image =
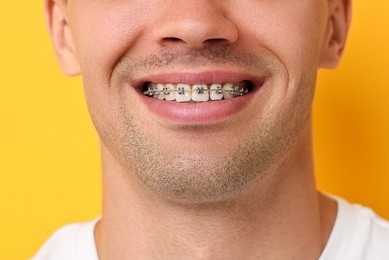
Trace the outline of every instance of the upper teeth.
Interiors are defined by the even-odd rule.
[[[192,84],[194,85],[179,83],[181,84],[167,84],[157,83],[159,84],[154,84],[148,88],[148,90],[143,92],[145,95],[160,99],[161,100],[175,100],[178,102],[189,102],[187,101],[204,102],[210,100],[215,100],[230,99],[234,97],[241,96],[249,92],[248,88],[244,87],[240,87],[233,83],[219,84]]]

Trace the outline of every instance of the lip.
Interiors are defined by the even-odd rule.
[[[143,89],[145,82],[168,84],[166,83],[180,84],[178,83],[197,84],[225,83],[233,82],[246,81],[250,81],[254,86],[262,85],[265,80],[265,76],[256,76],[246,73],[227,72],[219,71],[210,71],[206,72],[174,73],[158,74],[152,75],[133,81],[131,85],[136,89]]]
[[[177,73],[157,74],[148,76],[135,81],[129,87],[136,91],[141,101],[145,106],[154,116],[179,124],[205,124],[216,123],[230,118],[238,114],[248,106],[257,92],[262,88],[266,80],[266,76],[255,76],[245,73],[213,71],[212,72],[192,73]],[[253,87],[252,91],[242,96],[236,97],[231,99],[218,101],[212,101],[197,103],[179,103],[175,101],[170,101],[160,100],[145,96],[142,91],[146,83],[161,83],[165,84],[169,83],[176,84],[182,83],[191,84],[203,84],[220,83],[239,82],[241,81],[249,81]]]

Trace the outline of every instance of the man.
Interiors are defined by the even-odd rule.
[[[381,219],[368,209],[319,193],[315,186],[311,136],[311,107],[318,68],[334,68],[339,61],[345,45],[351,14],[351,0],[299,0],[279,1],[251,0],[198,0],[194,1],[152,0],[148,1],[128,0],[46,0],[47,22],[61,67],[67,75],[82,75],[90,114],[100,137],[103,162],[103,209],[101,218],[91,222],[69,225],[56,232],[36,255],[35,259],[319,259],[389,259],[389,223]]]

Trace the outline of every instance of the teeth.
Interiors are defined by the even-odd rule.
[[[207,85],[194,85],[192,88],[192,100],[196,102],[204,102],[209,100],[209,93]]]
[[[143,91],[145,95],[155,98],[155,99],[172,101],[175,100],[178,102],[205,102],[211,99],[215,101],[225,99],[225,100],[244,95],[249,92],[249,89],[233,83],[227,83],[223,85],[218,83],[210,84],[209,89],[207,84],[194,84],[194,85],[179,83],[181,84],[165,84],[160,83],[156,84],[151,84],[147,91]]]
[[[223,86],[223,95],[224,99],[230,99],[234,97],[234,85],[232,83],[228,83]]]
[[[191,100],[191,89],[189,84],[177,84],[175,98],[177,102],[186,102]]]
[[[210,93],[210,99],[213,100],[221,100],[223,97],[223,89],[221,84],[212,84],[210,88],[211,92]]]
[[[155,88],[156,90],[156,92],[153,97],[161,100],[164,100],[164,96],[163,91],[164,85],[162,84],[157,84]]]
[[[173,84],[166,84],[165,87],[164,96],[166,100],[170,101],[175,100],[175,88]]]

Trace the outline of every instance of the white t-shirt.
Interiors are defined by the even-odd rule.
[[[389,260],[389,222],[378,217],[371,209],[355,204],[351,204],[340,198],[336,198],[338,205],[338,211],[334,226],[327,244],[319,260]],[[88,222],[67,225],[55,232],[44,245],[32,260],[98,260],[98,258],[94,236],[94,229],[98,219]]]

